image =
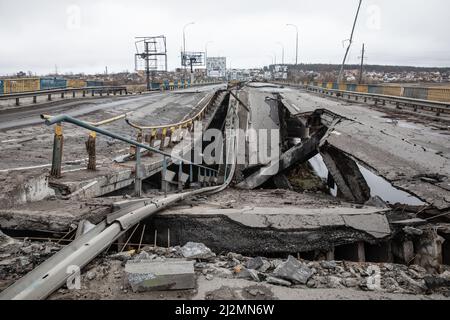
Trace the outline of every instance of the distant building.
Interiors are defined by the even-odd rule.
[[[226,76],[226,57],[208,57],[206,63],[207,76],[213,78],[225,78]]]

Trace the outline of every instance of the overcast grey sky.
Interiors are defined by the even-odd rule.
[[[197,23],[187,28],[187,50],[203,51],[206,41],[215,41],[208,46],[209,56],[221,55],[228,57],[228,66],[235,68],[260,67],[272,62],[272,55],[277,54],[277,61],[281,63],[281,47],[275,43],[281,41],[285,47],[285,59],[287,63],[295,62],[295,29],[286,26],[287,23],[297,24],[300,30],[300,61],[310,63],[340,63],[344,53],[342,41],[349,38],[358,0],[229,0],[225,1],[199,0],[125,0],[44,0],[34,1],[14,0],[0,0],[0,75],[30,70],[40,74],[54,71],[56,63],[60,72],[102,72],[107,65],[111,72],[134,70],[134,36],[167,35],[169,58],[169,69],[177,68],[179,62],[183,26],[192,20]],[[450,0],[364,0],[355,35],[354,43],[348,63],[357,63],[362,43],[366,43],[368,63],[425,66],[450,66]]]

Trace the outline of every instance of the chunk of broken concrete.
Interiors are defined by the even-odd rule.
[[[5,234],[0,230],[0,247],[6,246],[14,244],[18,244],[19,242],[16,240],[10,237]]]
[[[386,209],[390,208],[388,204],[378,196],[376,196],[371,198],[364,204],[367,206],[369,206],[382,209]]]
[[[133,250],[126,252],[122,252],[115,254],[109,256],[110,259],[115,260],[123,261],[127,261],[131,259],[135,253],[135,250]]]
[[[257,270],[264,265],[264,259],[260,257],[255,257],[257,258],[253,258],[247,261],[246,266],[249,269]]]
[[[269,276],[269,277],[266,278],[266,281],[267,283],[275,285],[280,286],[290,287],[292,285],[291,282],[281,279],[274,277]]]
[[[204,244],[200,243],[188,242],[186,245],[181,248],[181,252],[183,256],[184,257],[188,259],[192,259],[209,260],[215,257],[215,254],[207,247]]]
[[[274,272],[275,276],[283,279],[291,281],[296,284],[306,284],[308,280],[312,277],[313,271],[308,267],[301,264],[298,260],[291,256],[289,256],[286,262],[284,262],[277,267]]]
[[[242,268],[237,274],[237,278],[241,279],[245,279],[252,280],[258,282],[262,281],[260,279],[257,271],[252,269]]]
[[[323,267],[321,268],[333,270],[336,269],[337,265],[335,261],[323,261],[319,263],[321,264],[320,265]]]
[[[196,284],[194,268],[194,262],[190,261],[175,259],[169,259],[164,262],[158,262],[146,260],[132,261],[128,261],[125,267],[125,270],[128,283],[134,292],[158,291],[173,290],[181,290],[194,289]]]

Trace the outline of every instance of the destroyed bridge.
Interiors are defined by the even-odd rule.
[[[60,97],[36,103],[36,94],[4,95],[0,101],[0,139],[1,143],[0,182],[0,230],[13,241],[51,242],[62,247],[23,272],[20,277],[2,283],[0,299],[46,299],[64,286],[71,274],[66,271],[72,266],[86,267],[103,253],[139,251],[145,246],[167,248],[201,243],[215,252],[236,252],[251,256],[280,257],[289,256],[311,261],[340,261],[411,264],[433,271],[450,263],[450,103],[319,87],[310,84],[249,82],[236,84],[214,83],[186,89],[131,94],[121,87],[99,87],[92,91],[54,92]],[[193,266],[179,261],[167,266],[159,260],[158,276],[163,268],[168,274],[189,273]],[[191,278],[182,278],[172,289],[191,288]],[[127,272],[138,274],[144,265],[127,265]],[[268,277],[270,283],[285,285],[283,281]],[[187,246],[183,250],[200,250]],[[12,268],[5,261],[1,266]]]

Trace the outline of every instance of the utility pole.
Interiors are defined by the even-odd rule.
[[[362,0],[359,0],[359,3],[355,18],[352,29],[351,35],[349,40],[349,44],[346,50],[342,64],[338,77],[338,82],[342,82],[343,75],[344,69],[345,64],[347,59],[348,54],[353,41],[353,37],[357,21],[362,3]]]
[[[147,91],[150,91],[151,89],[150,70],[150,63],[149,46],[149,42],[145,41],[145,52],[146,60],[145,58],[146,66],[146,77]]]
[[[207,41],[205,45],[205,61],[208,57],[208,45],[212,43],[214,43],[214,41]]]
[[[137,53],[135,55],[135,70],[141,70],[138,64],[138,60],[144,60],[145,64],[145,69],[147,90],[149,91],[152,89],[151,84],[153,79],[153,73],[158,70],[167,72],[167,53],[166,40],[165,36],[158,36],[154,37],[136,37],[137,40],[135,44]],[[160,70],[159,57],[161,57],[160,59],[164,59],[163,65]],[[137,44],[143,44],[143,50],[141,53]]]
[[[183,28],[183,50],[182,59],[183,61],[186,57],[186,28],[190,25],[192,25],[196,23],[194,22],[189,22],[191,23],[187,23]],[[184,63],[184,81],[186,81],[186,63]]]
[[[361,62],[360,71],[359,80],[359,84],[362,84],[363,76],[364,56],[365,58],[365,44],[363,43],[362,47]]]

